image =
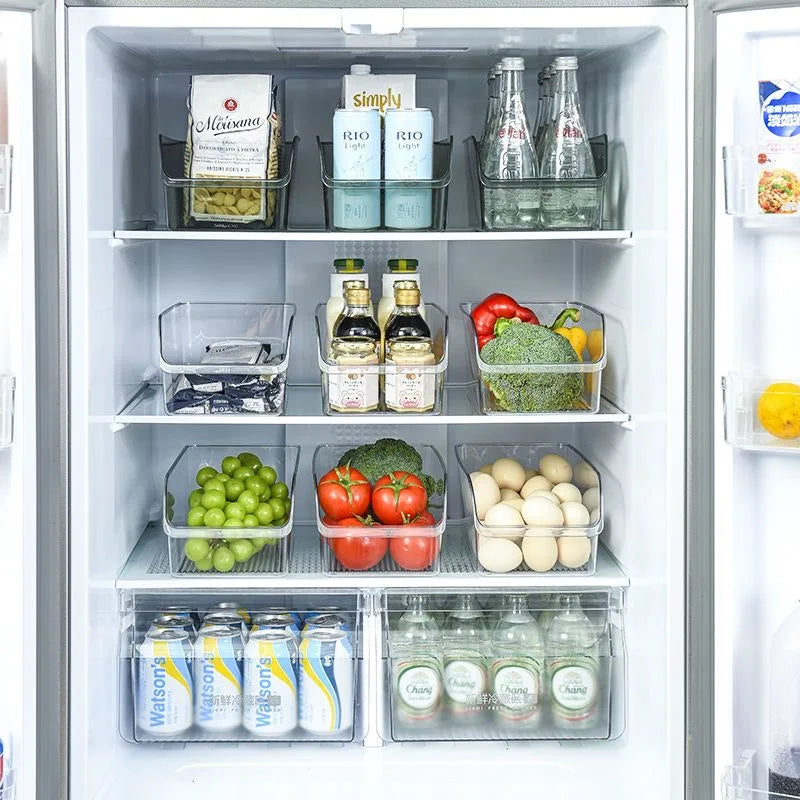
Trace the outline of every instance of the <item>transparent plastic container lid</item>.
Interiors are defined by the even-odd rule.
[[[276,375],[288,370],[291,335],[296,308],[292,303],[200,303],[182,302],[171,306],[159,315],[160,367],[163,372],[170,374],[221,374]],[[284,355],[277,364],[202,364],[201,359],[207,347],[223,340],[251,340],[270,345],[272,353]]]

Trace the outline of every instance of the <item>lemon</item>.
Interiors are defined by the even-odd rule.
[[[775,437],[783,439],[793,439],[800,436],[800,385],[786,382],[770,384],[759,397],[757,405],[757,414],[760,422],[766,431]]]

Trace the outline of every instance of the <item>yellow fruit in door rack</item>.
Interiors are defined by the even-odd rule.
[[[793,439],[800,436],[800,385],[786,382],[772,384],[766,388],[759,398],[757,405],[757,414],[760,422],[767,432],[778,438],[785,439]]]

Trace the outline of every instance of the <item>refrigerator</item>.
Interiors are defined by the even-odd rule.
[[[794,78],[791,62],[800,24],[797,10],[673,4],[624,6],[321,8],[192,7],[98,3],[49,7],[38,49],[60,64],[38,98],[48,160],[36,176],[40,224],[54,227],[37,297],[43,370],[59,393],[44,410],[50,459],[39,449],[39,493],[53,485],[47,520],[39,520],[39,643],[49,623],[62,656],[40,660],[39,714],[50,708],[59,723],[37,728],[39,794],[75,798],[210,797],[223,792],[371,798],[529,792],[557,797],[758,798],[766,786],[768,641],[792,605],[793,524],[786,512],[792,481],[790,456],[732,440],[733,424],[751,424],[753,375],[789,381],[795,345],[788,333],[794,233],[791,219],[760,215],[748,188],[727,204],[725,169],[749,169],[721,158],[756,146],[759,78]],[[300,726],[273,738],[197,727],[161,737],[142,725],[143,645],[153,617],[172,606],[203,614],[223,602],[251,611],[281,606],[306,615],[335,606],[348,623],[343,729],[328,737]],[[444,701],[431,717],[402,720],[395,635],[405,609],[420,601],[440,626],[464,594],[472,594],[493,626],[518,595],[539,618],[553,597],[578,597],[605,637],[596,725],[563,732],[543,687],[541,725],[499,724],[484,698],[476,714],[458,715]],[[601,229],[485,231],[470,136],[480,137],[486,110],[486,69],[505,55],[524,57],[529,115],[534,115],[538,71],[558,55],[577,55],[580,94],[589,135],[608,137]],[[448,315],[446,367],[439,414],[328,414],[314,318],[335,259],[363,259],[375,294],[389,259],[417,259],[424,300]],[[448,180],[428,190],[447,222],[433,231],[332,230],[336,183],[325,184],[325,150],[343,75],[355,63],[369,63],[374,73],[416,75],[417,103],[433,110],[434,136],[451,154]],[[269,185],[276,199],[274,229],[218,230],[182,223],[184,182],[162,171],[168,141],[185,141],[191,75],[267,73],[275,78],[291,181]],[[498,290],[528,304],[584,305],[603,313],[606,362],[596,414],[485,413],[469,325],[461,308]],[[602,530],[592,543],[589,568],[491,572],[480,559],[466,473],[506,452],[537,469],[533,447],[568,445],[596,469],[602,483]],[[365,572],[343,569],[318,510],[313,473],[335,464],[323,456],[384,437],[401,438],[419,450],[447,488],[434,564],[415,572],[387,559]],[[282,415],[167,414],[164,317],[180,304],[282,303],[291,335]],[[185,561],[179,529],[190,484],[181,477],[184,464],[245,451],[275,459],[291,490],[290,534],[242,569],[200,572]],[[17,795],[34,797],[31,778]]]

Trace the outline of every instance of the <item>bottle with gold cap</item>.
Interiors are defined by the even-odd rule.
[[[344,308],[344,283],[353,280],[361,280],[366,288],[369,288],[369,276],[364,267],[364,260],[359,258],[336,258],[334,262],[334,271],[330,277],[330,296],[326,305],[327,336],[326,347],[330,342],[334,325]]]
[[[379,371],[372,369],[352,369],[363,367],[374,367],[380,363],[380,331],[370,309],[370,292],[361,281],[352,281],[345,284],[345,307],[334,325],[329,358],[336,366],[327,372],[328,400],[331,409],[342,412],[366,412],[376,410],[379,402]]]
[[[433,366],[435,362],[430,328],[420,313],[420,291],[413,281],[395,282],[395,308],[386,325],[385,332],[385,351],[384,400],[387,410],[402,412],[430,412],[435,404],[436,376],[432,370],[423,368]]]
[[[378,306],[377,319],[380,330],[384,331],[387,322],[395,307],[394,296],[394,284],[398,281],[410,280],[415,282],[421,294],[421,285],[417,259],[390,259],[388,263],[388,271],[382,275],[382,296]],[[421,296],[419,309],[421,316],[425,319],[425,309]]]

